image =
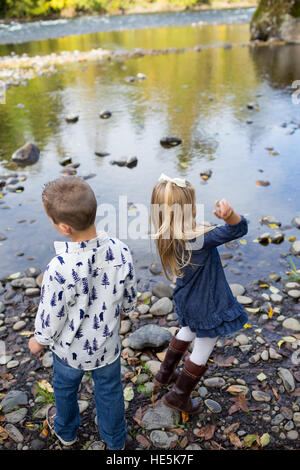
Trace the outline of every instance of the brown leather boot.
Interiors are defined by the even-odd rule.
[[[198,365],[194,363],[187,359],[185,363],[184,367],[171,391],[164,395],[162,399],[163,403],[168,407],[175,408],[182,412],[189,414],[194,414],[198,412],[200,408],[200,403],[195,399],[190,398],[191,393],[207,369],[207,365]]]
[[[160,387],[167,385],[171,382],[176,380],[179,374],[175,369],[181,359],[188,348],[190,342],[183,341],[176,338],[176,334],[177,334],[179,330],[177,330],[169,345],[165,358],[161,364],[159,372],[156,375],[153,381],[154,381],[155,386]]]

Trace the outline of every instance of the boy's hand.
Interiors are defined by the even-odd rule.
[[[214,215],[219,218],[224,220],[227,224],[232,225],[239,223],[241,219],[240,215],[236,213],[225,199],[221,199],[223,200],[217,201],[215,203],[215,210],[213,211]]]
[[[35,338],[33,337],[29,340],[28,344],[30,351],[33,354],[37,354],[41,351],[43,350],[44,346],[37,342]]]

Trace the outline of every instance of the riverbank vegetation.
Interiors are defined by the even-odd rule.
[[[2,0],[0,7],[0,18],[27,18],[52,17],[58,16],[65,17],[72,17],[79,14],[90,13],[125,13],[133,11],[162,11],[178,9],[183,9],[207,7],[219,7],[246,6],[256,5],[257,0],[165,0],[69,0]]]

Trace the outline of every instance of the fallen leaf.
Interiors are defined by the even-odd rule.
[[[273,317],[274,311],[272,307],[273,306],[268,306],[268,318],[272,319],[271,318]]]
[[[235,433],[231,432],[230,434],[229,432],[229,439],[231,443],[235,446],[240,448],[244,446],[243,445],[239,438]]]
[[[275,397],[276,400],[279,400],[279,396],[276,389],[272,386],[271,387],[271,388]]]
[[[0,444],[2,444],[4,440],[6,440],[8,437],[8,435],[4,428],[1,425],[0,428]]]
[[[259,287],[264,288],[269,288],[269,284],[260,284]]]
[[[144,425],[143,421],[142,420],[142,416],[143,412],[142,407],[139,407],[136,412],[134,418],[133,416],[133,420],[139,424],[139,426],[143,427]]]
[[[259,313],[260,309],[258,306],[258,308],[254,308],[246,307],[245,309],[248,313],[252,313],[254,314]]]
[[[269,223],[268,226],[271,228],[276,228],[276,229],[280,228],[277,224],[273,223]]]
[[[247,323],[242,327],[246,329],[246,328],[250,328],[253,326],[251,324]]]
[[[54,389],[53,389],[52,385],[45,380],[44,379],[38,382],[37,383],[41,389],[51,393],[54,393]]]
[[[239,428],[240,424],[239,422],[235,422],[237,423],[232,423],[231,425],[224,429],[224,434],[226,435],[232,432],[238,431],[236,430]]]
[[[260,443],[262,447],[263,447],[267,446],[270,442],[270,435],[268,433],[264,433],[260,438]]]
[[[170,432],[177,434],[175,435],[180,435],[185,434],[185,430],[181,428],[174,428],[176,429],[172,429]]]
[[[180,447],[183,448],[185,448],[187,446],[188,442],[188,438],[185,436],[180,443]]]
[[[42,431],[42,435],[46,437],[48,436],[48,432],[47,429],[43,429]]]
[[[233,360],[236,358],[233,356],[231,356],[225,359],[225,358],[220,355],[215,358],[214,363],[220,367],[231,367],[233,364]]]
[[[141,445],[147,449],[149,449],[151,446],[151,444],[143,435],[139,434],[137,436],[136,434],[136,439]]]
[[[245,436],[244,441],[244,445],[247,447],[251,447],[254,442],[256,441],[257,437],[257,435],[255,434],[249,434]]]
[[[241,394],[239,394],[235,397],[229,399],[235,403],[231,406],[231,407],[228,412],[229,415],[231,415],[236,412],[241,410],[246,412],[248,411],[248,407],[245,396]]]
[[[228,387],[226,391],[229,393],[236,395],[236,394],[243,393],[243,390],[239,387],[235,385],[232,385]]]
[[[213,437],[215,430],[216,426],[214,425],[206,425],[208,426],[203,427],[197,431],[196,430],[196,435],[199,437],[206,439],[204,440],[209,440]]]
[[[258,377],[256,378],[260,381],[264,381],[263,380],[267,379],[267,376],[262,372],[256,376]]]
[[[184,412],[181,413],[182,421],[184,423],[186,423],[189,419],[189,414]]]
[[[245,239],[241,239],[239,240],[240,244],[245,245],[247,244],[247,240]]]
[[[279,349],[280,349],[281,345],[285,343],[285,340],[281,339],[280,342],[279,340],[277,344]]]
[[[21,336],[29,336],[34,335],[34,331],[29,331],[25,330],[27,331],[23,331],[19,333]]]
[[[166,350],[165,352],[161,352],[156,354],[157,357],[162,363],[163,361],[164,360],[166,355]]]
[[[290,236],[292,237],[289,237],[288,241],[293,242],[297,239],[296,238],[295,236]]]
[[[131,401],[134,397],[134,392],[132,387],[131,386],[127,386],[126,388],[125,386],[124,393],[124,399],[127,401]]]

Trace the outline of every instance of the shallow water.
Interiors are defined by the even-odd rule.
[[[237,211],[246,215],[249,221],[249,232],[245,240],[233,254],[241,253],[241,261],[227,260],[226,274],[230,281],[244,283],[274,273],[286,273],[280,254],[289,252],[288,236],[300,234],[296,228],[285,229],[286,241],[280,245],[262,246],[252,241],[260,234],[267,231],[273,234],[276,229],[260,225],[259,218],[272,214],[286,226],[299,211],[299,157],[300,129],[293,123],[300,123],[300,105],[293,105],[291,83],[300,78],[300,65],[295,59],[300,53],[300,46],[279,46],[252,48],[244,45],[227,50],[221,47],[195,52],[145,57],[124,62],[87,63],[61,68],[57,74],[32,80],[28,86],[11,89],[7,92],[7,105],[0,105],[0,174],[6,169],[14,169],[10,157],[14,150],[31,139],[42,149],[39,163],[18,172],[27,175],[24,192],[19,194],[9,193],[2,199],[11,209],[0,209],[0,231],[9,237],[0,244],[0,276],[22,270],[31,265],[44,268],[53,253],[52,242],[60,238],[49,224],[43,212],[40,197],[43,184],[59,175],[62,168],[59,163],[65,156],[72,156],[74,162],[79,162],[78,175],[96,173],[95,177],[88,180],[95,191],[98,201],[113,204],[118,211],[118,196],[126,196],[128,202],[148,205],[153,187],[161,173],[187,178],[195,185],[198,202],[205,204],[205,220],[216,221],[212,213],[214,200],[225,197]],[[26,52],[34,53],[38,44],[43,44],[42,53],[70,49],[87,50],[91,47],[108,47],[129,49],[133,47],[157,48],[191,46],[197,44],[241,43],[249,40],[248,25],[204,25],[196,28],[191,26],[100,33],[26,44]],[[133,250],[141,278],[149,278],[148,265],[156,259],[154,247],[151,255],[148,240],[125,240]],[[138,156],[138,166],[132,169],[112,166],[109,161],[125,157]],[[183,139],[182,145],[172,149],[163,149],[159,142],[164,135],[175,135]],[[148,75],[146,80],[126,83],[123,78],[140,72]],[[78,113],[81,117],[75,125],[66,124],[64,117],[70,112]],[[212,176],[206,183],[200,179],[200,170],[212,169]],[[109,120],[100,120],[97,113],[107,108],[113,113]],[[94,155],[95,150],[109,151],[111,155],[102,159]],[[259,104],[259,111],[246,109],[248,101]],[[256,186],[256,180],[268,180],[271,184],[267,187]],[[272,157],[264,147],[274,147],[280,154]],[[134,217],[134,211],[128,210],[129,223]],[[238,269],[240,274],[234,274],[230,268]],[[26,256],[33,256],[35,260],[27,261]],[[15,256],[19,252],[24,252],[24,256]]]

